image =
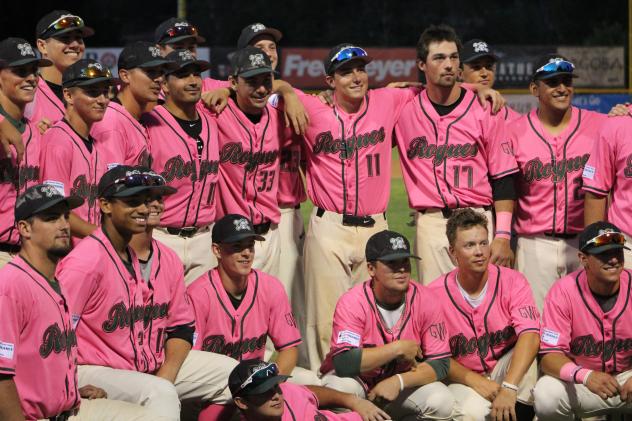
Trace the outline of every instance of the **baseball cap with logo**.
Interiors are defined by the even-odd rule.
[[[155,43],[163,45],[174,43],[190,38],[195,39],[195,42],[199,44],[205,42],[205,38],[199,35],[197,27],[186,20],[172,17],[159,24],[155,31]]]
[[[167,74],[172,73],[184,68],[184,67],[193,65],[198,67],[200,72],[203,72],[207,70],[211,67],[209,62],[204,60],[197,59],[189,50],[183,49],[176,49],[168,54],[165,58],[176,63],[178,67],[167,71]]]
[[[532,81],[549,79],[559,75],[569,75],[575,78],[579,76],[573,73],[575,68],[574,64],[564,57],[557,54],[547,54],[537,60],[534,67],[535,69],[532,77]]]
[[[365,250],[365,254],[367,262],[380,261],[390,261],[405,258],[411,258],[420,259],[419,257],[412,254],[409,243],[405,236],[396,232],[387,230],[384,230],[371,236],[367,242]]]
[[[33,48],[29,42],[21,38],[10,37],[0,41],[0,68],[23,66],[32,63],[36,63],[40,67],[45,67],[50,66],[53,64],[50,60],[38,58],[35,53]]]
[[[488,57],[492,58],[495,62],[498,61],[498,57],[489,45],[485,41],[478,39],[473,39],[466,42],[463,46],[460,52],[460,59],[461,63],[469,63],[483,57]]]
[[[176,189],[167,185],[165,179],[161,176],[148,168],[140,166],[134,166],[120,165],[112,168],[105,173],[99,181],[97,188],[98,197],[108,198],[129,197],[145,191],[152,191],[164,195],[169,195],[175,193]]]
[[[77,86],[86,86],[103,82],[107,82],[112,85],[119,83],[118,79],[113,77],[111,72],[107,67],[96,61],[91,59],[82,59],[71,65],[63,72],[62,79],[62,86],[66,88]]]
[[[253,23],[243,28],[240,35],[238,39],[237,48],[242,49],[251,44],[252,40],[262,35],[270,35],[274,40],[277,44],[282,38],[282,33],[278,30],[274,28],[267,27],[261,23]]]
[[[603,221],[599,221],[589,225],[579,234],[579,250],[585,253],[594,255],[599,254],[612,249],[624,249],[631,250],[625,244],[625,236],[618,227],[611,223]]]
[[[215,223],[212,230],[212,242],[220,244],[223,243],[235,243],[247,238],[253,238],[259,241],[265,241],[264,237],[255,233],[254,228],[251,221],[244,216],[237,214],[227,214]]]
[[[240,361],[238,365],[233,369],[229,376],[228,383],[232,396],[249,396],[263,394],[277,385],[286,381],[290,376],[278,374],[278,366],[274,363],[265,362],[258,359],[249,359]]]
[[[365,65],[373,60],[363,48],[346,43],[340,44],[332,48],[329,52],[323,63],[327,75],[331,75],[339,68],[345,64],[352,61],[362,61]]]
[[[270,59],[264,51],[255,47],[248,46],[236,52],[233,56],[231,62],[234,76],[239,76],[245,78],[252,77],[261,74],[268,73],[272,73],[273,71]]]
[[[94,31],[92,28],[85,26],[84,22],[82,18],[66,10],[54,10],[43,17],[39,20],[36,26],[36,39],[46,39],[73,31],[79,31],[83,37],[88,37],[93,35]]]
[[[153,43],[144,41],[138,41],[126,45],[118,56],[118,69],[149,68],[162,66],[168,69],[172,69],[178,66],[175,63],[162,57],[160,50]]]
[[[82,205],[84,201],[81,197],[73,195],[66,197],[58,190],[54,187],[46,184],[39,184],[29,188],[16,199],[14,211],[15,221],[24,220],[32,216],[51,208],[56,205],[63,202],[67,204],[70,209],[76,208]]]

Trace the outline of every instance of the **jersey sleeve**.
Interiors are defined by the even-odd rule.
[[[450,357],[451,353],[449,345],[449,333],[445,321],[445,316],[443,310],[436,300],[430,296],[424,303],[424,309],[423,314],[426,316],[423,324],[422,334],[420,346],[425,360],[433,360]]]
[[[354,348],[361,348],[364,341],[365,324],[369,323],[361,306],[350,293],[346,293],[338,302],[334,313],[332,334],[330,346],[332,357],[336,355]]]
[[[44,136],[42,139],[40,154],[40,181],[45,184],[48,184],[54,187],[65,196],[69,195],[71,187],[71,183],[72,153],[71,148],[67,141],[57,141],[50,137]]]
[[[540,329],[540,315],[534,300],[531,288],[527,280],[521,273],[513,271],[514,277],[510,282],[509,292],[510,296],[510,315],[512,324],[517,335],[528,332],[535,333],[539,333]]]
[[[85,313],[93,311],[99,306],[101,295],[95,293],[102,274],[96,269],[93,258],[80,258],[72,253],[58,264],[56,275],[65,297],[67,298],[70,312],[73,316],[80,316]]]
[[[570,353],[570,344],[572,328],[572,309],[566,295],[562,293],[561,285],[558,284],[553,286],[545,298],[544,307],[542,318],[542,326],[540,346],[539,354],[544,354],[553,352]]]
[[[201,350],[203,339],[206,333],[206,328],[210,310],[210,299],[207,288],[203,288],[203,283],[208,282],[208,273],[206,273],[189,285],[186,291],[187,298],[191,305],[193,312],[195,323],[195,330],[192,349],[197,350]]]
[[[0,323],[0,374],[12,376],[16,374],[17,357],[20,344],[20,333],[24,328],[24,322],[25,318],[19,304],[19,300],[2,291],[0,294],[0,313],[2,316],[2,323]]]
[[[407,88],[385,88],[379,89],[390,96],[393,103],[392,107],[390,111],[393,117],[393,121],[397,121],[401,112],[406,104],[407,104],[417,96],[421,92],[420,88],[411,87]]]
[[[616,136],[616,132],[606,128],[602,132],[597,140],[593,145],[590,156],[584,167],[582,175],[583,189],[599,196],[603,196],[607,195],[613,186],[616,166],[615,159],[615,152],[612,147],[613,136]],[[625,117],[614,117],[617,118],[627,118]]]
[[[508,138],[506,123],[500,114],[492,115],[488,112],[483,133],[487,147],[487,162],[490,179],[496,179],[501,178],[519,171],[517,163],[515,159],[511,142]]]
[[[208,77],[203,80],[202,85],[202,92],[223,88],[229,88],[230,86],[230,82],[228,81],[224,81],[213,79],[209,77]]]
[[[297,346],[302,343],[302,339],[286,293],[280,281],[274,278],[262,280],[267,283],[270,288],[266,296],[270,298],[272,302],[267,304],[271,307],[268,325],[268,335],[272,341],[277,351]]]

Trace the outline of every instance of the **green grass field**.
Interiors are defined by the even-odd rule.
[[[390,200],[387,212],[387,218],[390,229],[406,236],[412,245],[414,241],[415,227],[408,225],[411,221],[410,212],[408,205],[407,195],[401,175],[398,151],[394,148],[392,160],[392,174],[391,193]],[[301,206],[301,210],[306,224],[307,224],[313,205],[309,200]],[[413,262],[412,267],[412,275],[413,279],[417,279],[416,271],[416,266]]]

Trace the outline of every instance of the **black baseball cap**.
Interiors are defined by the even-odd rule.
[[[167,74],[175,72],[187,66],[193,65],[198,67],[201,73],[207,70],[211,67],[210,62],[203,60],[197,59],[189,50],[183,49],[176,49],[168,54],[165,58],[177,64],[178,68],[168,69]]]
[[[162,66],[169,70],[177,67],[177,65],[171,61],[163,58],[159,49],[154,43],[143,41],[138,41],[126,45],[121,52],[118,58],[118,69],[149,68]]]
[[[265,241],[264,237],[256,233],[255,233],[253,225],[251,221],[243,215],[235,214],[227,214],[215,223],[212,230],[212,242],[217,244],[226,243],[235,243],[247,238],[253,238],[258,241]]]
[[[405,258],[411,258],[420,259],[419,257],[412,254],[411,251],[409,241],[403,235],[393,231],[383,230],[370,237],[366,245],[365,252],[366,260],[370,262],[375,261],[390,261]]]
[[[86,86],[98,83],[106,82],[112,85],[116,85],[120,82],[119,79],[113,77],[112,74],[108,68],[95,60],[89,59],[83,59],[74,63],[65,70],[62,75],[62,87],[67,88],[77,86]]]
[[[272,37],[277,44],[282,38],[282,33],[278,30],[274,28],[267,27],[261,23],[253,23],[243,28],[238,39],[237,48],[242,49],[247,46],[251,44],[252,40],[262,35],[268,35]]]
[[[195,42],[199,44],[205,42],[205,38],[199,35],[197,27],[186,20],[172,17],[159,24],[155,31],[155,43],[163,45],[174,43],[190,38],[195,39]]]
[[[46,39],[74,31],[79,31],[83,37],[88,37],[93,35],[94,31],[92,28],[85,26],[84,22],[82,18],[66,10],[54,10],[43,17],[39,20],[36,26],[36,39]]]
[[[366,64],[367,64],[373,60],[363,48],[347,43],[343,43],[332,48],[323,62],[325,70],[327,75],[331,75],[339,68],[345,64],[354,61],[361,61]]]
[[[558,54],[548,54],[541,57],[535,62],[534,69],[532,76],[532,81],[548,79],[560,75],[569,75],[575,78],[579,76],[574,73],[575,65],[563,56]]]
[[[50,60],[37,57],[31,44],[27,41],[21,38],[10,37],[0,41],[0,68],[23,66],[32,63],[36,63],[40,67],[45,67],[50,66],[53,64]]]
[[[51,208],[56,205],[63,202],[67,204],[70,210],[82,205],[84,201],[81,197],[73,195],[66,197],[58,190],[53,186],[45,184],[38,184],[27,189],[24,193],[17,197],[14,210],[15,221],[24,220],[32,216]]]
[[[258,359],[248,359],[241,361],[231,372],[228,379],[228,385],[233,397],[238,396],[245,396],[258,395],[266,392],[277,385],[286,381],[290,376],[278,374],[278,366],[274,363],[268,363]]]
[[[167,185],[163,177],[148,168],[140,166],[134,166],[120,165],[112,168],[105,173],[99,181],[97,188],[98,197],[109,198],[130,197],[145,191],[151,191],[165,195],[169,195],[175,193],[176,189]]]
[[[469,63],[483,57],[488,57],[492,58],[495,62],[498,61],[498,57],[489,45],[489,44],[482,40],[478,39],[473,39],[466,42],[463,46],[459,54],[461,63]]]
[[[266,73],[272,73],[273,71],[269,56],[262,50],[256,47],[249,46],[237,51],[232,57],[231,62],[234,76],[240,76],[246,78]]]
[[[579,243],[579,250],[584,253],[594,255],[599,254],[612,249],[622,249],[631,250],[625,244],[625,235],[618,227],[611,223],[603,221],[599,221],[589,225],[580,233],[578,241]]]

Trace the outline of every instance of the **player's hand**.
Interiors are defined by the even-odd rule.
[[[625,382],[623,386],[620,387],[620,395],[621,401],[625,402],[629,404],[632,403],[632,377]]]
[[[510,389],[501,387],[501,388],[496,397],[492,402],[491,415],[491,419],[497,421],[517,421],[517,417],[515,412],[515,408],[517,397],[517,392]]]
[[[44,134],[48,129],[52,127],[52,123],[49,119],[45,118],[42,118],[36,125],[40,133],[40,134]]]
[[[354,399],[352,405],[348,408],[357,413],[362,417],[363,421],[385,421],[391,419],[389,415],[381,409],[374,404],[368,400],[357,397],[359,398]]]
[[[372,401],[380,400],[384,400],[388,402],[394,401],[398,396],[400,392],[400,382],[397,376],[391,376],[381,381],[373,387],[373,388],[368,394],[368,399]]]
[[[423,359],[423,354],[418,343],[413,340],[398,340],[396,342],[398,359],[406,361],[413,365],[413,367],[417,365],[417,361],[416,358]]]
[[[309,122],[309,117],[302,103],[298,97],[294,92],[283,94],[285,121],[287,127],[292,127],[296,135],[304,135]]]
[[[631,103],[627,102],[623,104],[618,104],[612,107],[608,114],[609,117],[620,116],[624,116],[629,115],[630,111],[628,107]]]
[[[423,88],[423,84],[421,82],[407,81],[400,81],[396,82],[390,82],[390,83],[386,85],[386,87],[391,88],[405,88],[414,87]]]
[[[102,399],[107,398],[107,393],[102,389],[95,386],[90,385],[86,385],[86,386],[79,388],[79,393],[81,398],[92,400],[93,399]]]
[[[478,376],[476,381],[471,387],[480,395],[484,398],[491,402],[493,402],[499,394],[501,387],[499,384],[482,376]]]
[[[504,97],[497,91],[493,89],[485,87],[478,87],[477,94],[479,101],[484,109],[487,109],[487,102],[490,101],[492,102],[492,114],[498,113],[506,104]]]
[[[592,392],[598,395],[604,400],[615,396],[620,393],[621,387],[614,377],[607,373],[596,371],[594,371],[589,374],[585,386]],[[629,399],[629,396],[625,397]]]
[[[201,99],[205,106],[213,112],[219,114],[224,110],[228,103],[228,99],[230,96],[230,90],[227,88],[220,88],[209,91],[203,92],[201,96]]]
[[[334,103],[333,90],[328,89],[330,90],[325,90],[320,92],[316,95],[321,102],[326,105],[332,107],[334,106]]]
[[[510,240],[503,238],[496,238],[492,241],[491,248],[491,256],[490,263],[511,268],[514,262],[514,254],[510,246]]]
[[[13,147],[17,153],[16,162],[21,162],[24,152],[24,146],[21,134],[10,122],[7,118],[0,123],[0,142],[7,158],[11,158],[13,153],[11,148]]]

